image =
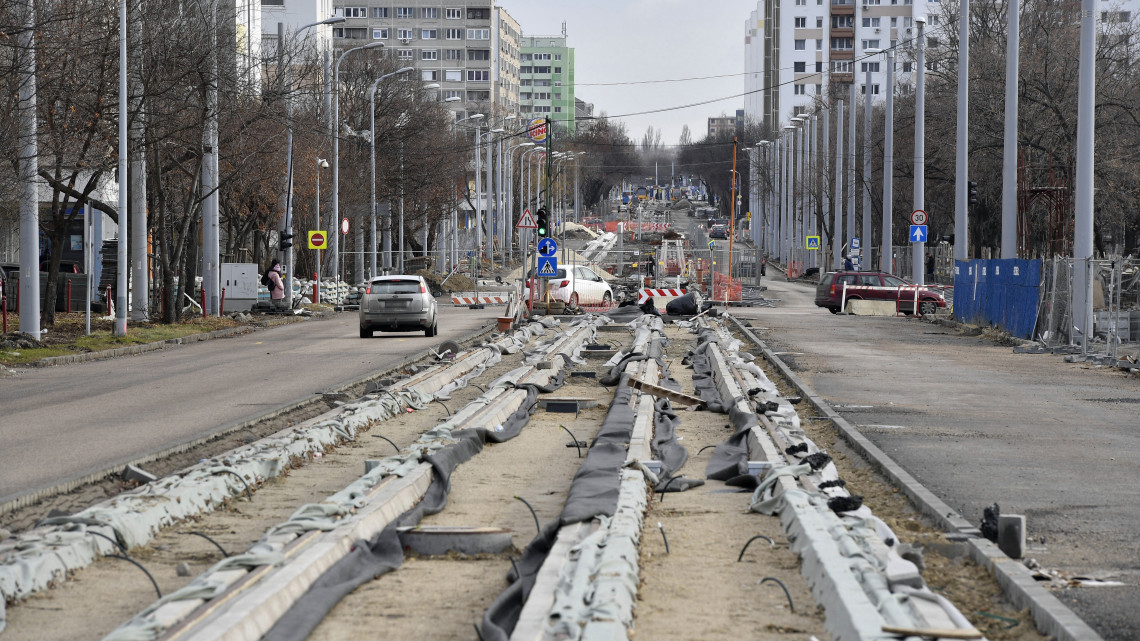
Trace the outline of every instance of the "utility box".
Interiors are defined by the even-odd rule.
[[[252,263],[222,263],[220,275],[225,298],[224,311],[249,311],[257,301],[260,276],[257,264]]]

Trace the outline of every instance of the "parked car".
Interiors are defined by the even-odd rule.
[[[709,233],[709,239],[728,239],[728,230],[726,226],[720,224],[711,226]]]
[[[845,284],[849,287],[845,300],[886,300],[896,303],[899,310],[905,313],[913,313],[915,293],[913,284],[888,273],[867,271],[837,271],[824,274],[816,288],[815,305],[829,309],[833,313],[838,313],[841,308]],[[919,308],[920,314],[931,314],[946,306],[945,298],[939,291],[921,286],[918,290]],[[853,286],[876,288],[874,289],[849,289]],[[899,289],[906,286],[913,289]]]
[[[369,282],[360,301],[359,316],[360,338],[372,337],[375,331],[393,332],[422,331],[428,338],[437,334],[437,305],[424,278],[413,275],[390,275],[375,277]]]
[[[582,266],[562,266],[557,269],[557,276],[548,279],[547,290],[552,298],[574,306],[609,303],[614,300],[613,290],[608,283],[591,268]],[[530,288],[533,281],[533,272],[524,289],[524,300],[530,300]],[[539,294],[537,290],[536,299]]]

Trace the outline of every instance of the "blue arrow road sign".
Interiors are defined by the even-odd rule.
[[[713,240],[709,240],[708,242],[708,246],[710,250],[714,250],[715,246],[715,244]]]
[[[927,225],[909,225],[909,237],[912,242],[925,242],[927,237]]]
[[[537,276],[544,278],[555,278],[557,275],[557,257],[553,256],[543,256],[538,258],[537,265]]]
[[[554,256],[557,252],[558,247],[556,241],[550,238],[543,238],[539,243],[537,248],[539,255],[545,257]]]

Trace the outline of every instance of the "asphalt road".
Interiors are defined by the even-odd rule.
[[[0,383],[0,502],[185,442],[216,431],[219,427],[255,417],[268,410],[386,368],[406,356],[449,339],[461,339],[492,323],[501,310],[498,306],[477,310],[440,305],[439,336],[432,338],[410,333],[377,333],[373,339],[360,339],[356,312],[267,329],[232,338],[219,339],[126,357],[50,368],[26,369]]]
[[[1117,370],[1065,363],[1059,355],[1018,355],[986,338],[957,335],[954,330],[914,319],[837,316],[814,306],[812,287],[780,280],[767,279],[768,296],[782,299],[779,309],[741,308],[739,315],[768,330],[759,333],[803,378],[884,451],[969,520],[979,523],[984,507],[999,502],[1003,513],[1026,514],[1030,557],[1065,574],[1124,582],[1125,586],[1068,588],[1056,594],[1108,641],[1140,640],[1140,513],[1140,433],[1137,409],[1140,398],[1140,378]]]

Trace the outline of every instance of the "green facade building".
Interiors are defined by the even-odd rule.
[[[574,49],[567,46],[567,37],[564,33],[558,36],[524,36],[520,38],[519,97],[520,112],[530,118],[548,117],[556,126],[573,131],[575,127]]]

